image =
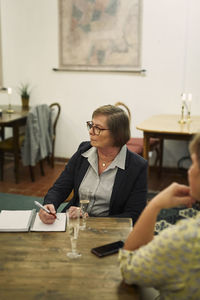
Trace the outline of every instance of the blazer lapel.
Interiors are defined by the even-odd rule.
[[[128,149],[127,149],[125,165],[125,170],[119,168],[117,172],[115,180],[111,197],[110,202],[110,211],[112,211],[112,208],[115,202],[116,203],[121,200],[122,194],[123,193],[125,192],[121,190],[122,183],[123,181],[128,179],[125,177],[127,177],[129,172],[128,171],[128,167],[130,155]]]
[[[112,207],[114,203],[118,202],[121,197],[122,192],[121,189],[121,184],[125,177],[124,174],[125,176],[124,172],[126,172],[126,170],[118,169],[115,180],[112,193],[110,201],[110,212],[112,209]]]

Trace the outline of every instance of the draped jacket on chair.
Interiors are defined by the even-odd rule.
[[[31,166],[35,166],[37,162],[43,159],[52,153],[52,145],[53,131],[51,114],[51,110],[48,105],[44,104],[43,105],[39,105],[32,108],[29,113],[27,119],[24,142],[21,149],[22,159],[24,166],[30,165]]]

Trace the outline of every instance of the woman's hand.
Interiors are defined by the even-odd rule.
[[[42,222],[46,224],[52,224],[54,223],[56,218],[51,214],[48,213],[41,209],[40,208],[39,215],[39,216]],[[55,208],[53,204],[48,204],[43,206],[48,209],[51,213],[56,214]]]
[[[149,202],[151,203],[152,201],[152,205],[156,205],[159,209],[163,209],[181,206],[185,206],[190,207],[195,203],[195,199],[193,199],[190,195],[190,189],[188,186],[179,184],[177,183],[172,183],[169,187],[165,189],[156,196]]]
[[[154,237],[154,227],[156,222],[157,216],[162,208],[163,209],[181,206],[186,206],[190,207],[195,201],[190,195],[190,189],[188,186],[177,184],[179,183],[172,183],[169,187],[165,189],[152,199],[146,207],[142,213],[138,220],[134,226],[132,231],[129,235],[124,245],[124,249],[130,250],[134,250],[139,248],[144,245],[148,244]]]
[[[71,218],[76,218],[77,216],[77,208],[79,207],[74,206],[70,206],[69,210],[69,214]],[[80,217],[82,217],[82,212],[80,209]],[[88,213],[84,214],[87,216],[85,217],[88,217]]]

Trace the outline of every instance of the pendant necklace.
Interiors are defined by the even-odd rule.
[[[107,165],[108,164],[110,164],[113,160],[114,159],[111,160],[106,162],[102,162],[101,164],[104,169]]]
[[[108,167],[106,166],[111,163],[114,159],[114,158],[111,159],[107,161],[104,161],[100,158],[99,157],[99,162],[102,167],[104,168]]]

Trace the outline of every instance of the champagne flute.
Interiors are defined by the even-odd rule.
[[[74,258],[78,258],[82,255],[81,254],[77,252],[77,242],[79,230],[80,218],[80,209],[78,206],[76,212],[76,217],[72,217],[70,214],[69,209],[66,213],[67,219],[67,231],[70,237],[71,245],[71,247],[72,251],[67,253],[67,255],[68,257],[73,259]]]
[[[83,190],[85,191],[80,192],[80,207],[82,215],[82,225],[80,227],[81,230],[85,230],[86,228],[86,220],[88,215],[87,214],[87,209],[90,201],[91,193],[92,192],[90,192],[86,190],[87,191]]]

